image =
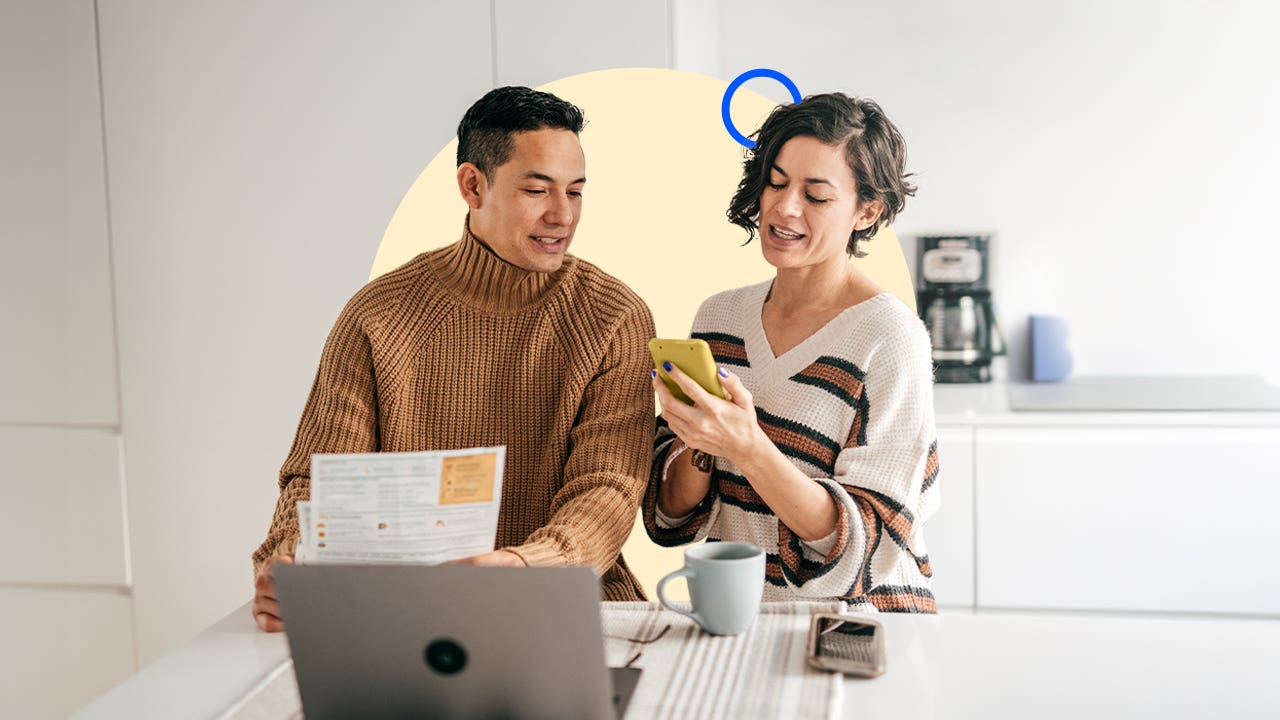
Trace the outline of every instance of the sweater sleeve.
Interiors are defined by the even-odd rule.
[[[713,523],[715,514],[719,507],[719,502],[714,473],[709,491],[689,515],[676,525],[669,525],[658,519],[657,498],[661,483],[665,481],[666,469],[670,455],[679,445],[678,439],[663,418],[659,417],[653,447],[653,461],[644,498],[642,502],[642,518],[648,535],[658,545],[672,547],[700,541],[706,538]]]
[[[310,460],[313,453],[358,453],[375,452],[378,448],[378,414],[371,343],[359,313],[358,294],[344,309],[327,338],[316,375],[300,420],[291,449],[279,473],[279,494],[270,528],[265,540],[252,556],[255,578],[263,563],[270,557],[293,552],[298,540],[296,501],[310,498]]]
[[[505,548],[521,556],[529,566],[588,565],[603,573],[613,565],[632,527],[649,472],[650,458],[648,449],[654,426],[654,399],[649,380],[647,343],[654,333],[652,315],[637,297],[624,312],[611,337],[599,369],[586,386],[578,416],[569,434],[569,453],[564,472],[564,482],[553,498],[549,523],[531,534],[523,545]]]
[[[911,327],[909,331],[890,334],[869,359],[851,430],[835,461],[833,477],[816,479],[836,501],[839,516],[833,543],[829,537],[820,546],[804,541],[779,522],[779,549],[785,582],[804,597],[837,596],[854,597],[888,591],[902,595],[908,610],[932,602],[927,584],[932,572],[924,549],[921,525],[937,506],[936,490],[930,492],[937,472],[936,435],[933,416],[932,369],[928,346],[922,328]],[[896,600],[887,598],[885,604],[892,605]]]
[[[672,526],[658,521],[657,512],[657,498],[661,483],[665,481],[666,470],[671,453],[679,446],[679,439],[669,427],[665,419],[659,415],[653,440],[652,464],[644,497],[641,504],[642,519],[649,537],[658,545],[672,547],[701,541],[707,537],[719,508],[719,494],[716,488],[716,478],[713,472],[709,491],[692,512],[677,525]],[[707,317],[709,308],[717,298],[712,298],[703,302],[697,311],[692,326],[691,335],[709,330]]]

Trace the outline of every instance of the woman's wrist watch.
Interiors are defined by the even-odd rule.
[[[703,472],[710,472],[714,461],[714,456],[701,450],[693,449],[691,457],[691,462],[694,467]]]

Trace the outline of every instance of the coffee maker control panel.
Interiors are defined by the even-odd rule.
[[[921,272],[925,281],[932,283],[974,283],[983,277],[983,266],[981,252],[971,247],[940,247],[924,252],[921,261]]]

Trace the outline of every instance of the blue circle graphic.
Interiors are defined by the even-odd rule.
[[[749,149],[753,149],[757,145],[754,141],[740,133],[734,125],[730,113],[731,100],[736,91],[747,81],[757,78],[767,78],[775,80],[782,84],[791,94],[793,103],[801,102],[802,97],[795,83],[785,75],[778,71],[766,68],[757,68],[745,72],[736,77],[727,87],[722,100],[721,111],[723,122],[730,136],[740,144]]]

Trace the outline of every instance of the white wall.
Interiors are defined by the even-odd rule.
[[[1262,1],[1028,2],[1012,0],[929,0],[907,3],[746,1],[722,4],[717,39],[723,78],[760,65],[787,73],[805,94],[839,89],[878,100],[908,139],[909,168],[918,174],[919,193],[896,224],[900,236],[930,232],[993,232],[996,309],[1014,344],[1010,370],[1020,372],[1025,357],[1020,343],[1029,313],[1061,313],[1071,322],[1077,374],[1252,373],[1280,382],[1280,335],[1269,330],[1274,268],[1280,265],[1280,243],[1274,242],[1275,168],[1280,165],[1280,139],[1274,129],[1280,98],[1274,72],[1280,61],[1273,31],[1280,26],[1280,6]]]
[[[1267,34],[1280,12],[1265,2],[997,3],[793,3],[648,0],[615,6],[592,3],[250,2],[196,3],[114,0],[98,7],[103,109],[100,114],[94,3],[24,1],[0,5],[0,209],[0,441],[29,450],[47,443],[67,461],[44,468],[33,497],[28,474],[0,477],[0,502],[29,511],[31,526],[57,530],[30,543],[32,555],[0,555],[0,636],[47,648],[31,663],[0,650],[0,715],[60,715],[134,669],[156,658],[250,596],[250,553],[266,532],[276,492],[275,475],[288,447],[326,333],[342,304],[365,279],[384,226],[417,173],[450,138],[465,107],[495,84],[542,82],[605,67],[676,66],[727,78],[761,65],[787,72],[805,92],[841,89],[876,97],[905,131],[921,189],[898,224],[898,231],[995,231],[996,293],[1009,330],[1030,312],[1059,312],[1072,320],[1079,372],[1255,372],[1280,382],[1276,337],[1264,332],[1267,268],[1280,260],[1266,220],[1279,148],[1268,128],[1279,102],[1269,72],[1280,56]],[[86,635],[98,637],[56,695],[34,680]],[[82,623],[47,641],[19,627],[69,613]],[[94,499],[69,516],[57,512],[63,495]],[[68,550],[89,546],[102,558],[88,563]],[[778,90],[758,81],[752,87],[781,100]]]
[[[670,23],[668,1],[648,0],[619,3],[598,2],[593,0],[495,0],[494,38],[495,86],[524,85],[535,87],[565,77],[601,69],[633,67],[671,67]],[[590,122],[590,108],[585,108],[586,113]]]

